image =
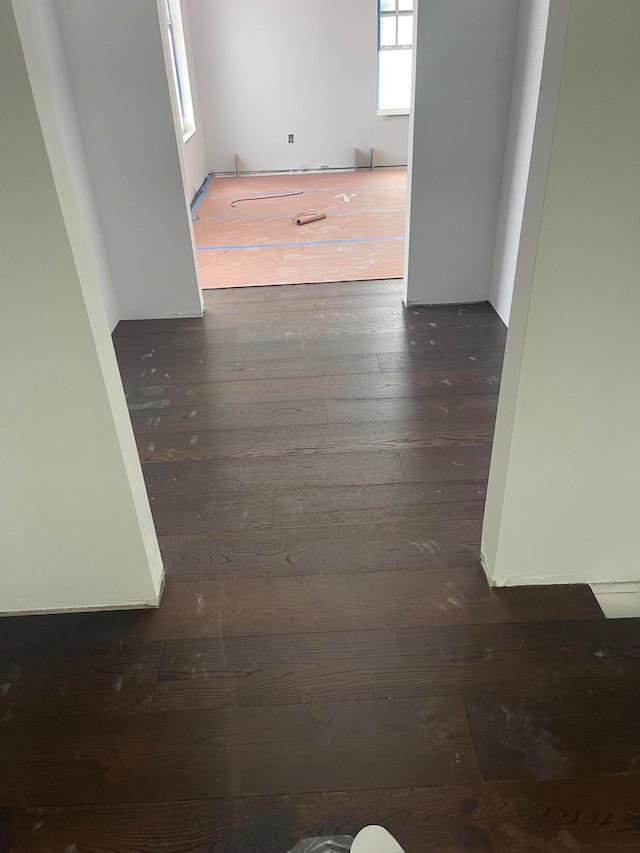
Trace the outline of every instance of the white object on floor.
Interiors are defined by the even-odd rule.
[[[351,853],[404,853],[397,841],[393,838],[387,830],[380,826],[372,825],[361,830],[355,838],[351,849]]]
[[[591,584],[591,589],[606,618],[635,618],[640,617],[640,583],[625,582],[605,583]]]

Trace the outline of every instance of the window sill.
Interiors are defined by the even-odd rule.
[[[182,137],[183,144],[187,142],[195,133],[195,128],[191,129],[188,129],[183,132]]]
[[[397,110],[377,110],[377,117],[400,116],[410,116],[410,109],[399,109]]]

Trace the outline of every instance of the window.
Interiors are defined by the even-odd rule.
[[[180,0],[165,0],[166,22],[172,67],[182,133],[184,141],[195,132],[195,127],[186,53],[180,5]]]
[[[414,0],[379,0],[378,53],[378,112],[382,114],[409,113],[411,99],[411,76],[412,72]]]

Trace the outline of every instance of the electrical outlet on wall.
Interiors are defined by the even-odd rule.
[[[291,132],[288,136],[288,142],[290,143],[294,143],[294,134],[292,133]]]

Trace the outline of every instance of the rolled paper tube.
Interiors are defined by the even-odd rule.
[[[327,218],[327,213],[315,213],[311,214],[301,213],[295,217],[295,224],[300,225],[307,224],[312,222],[322,220]]]

